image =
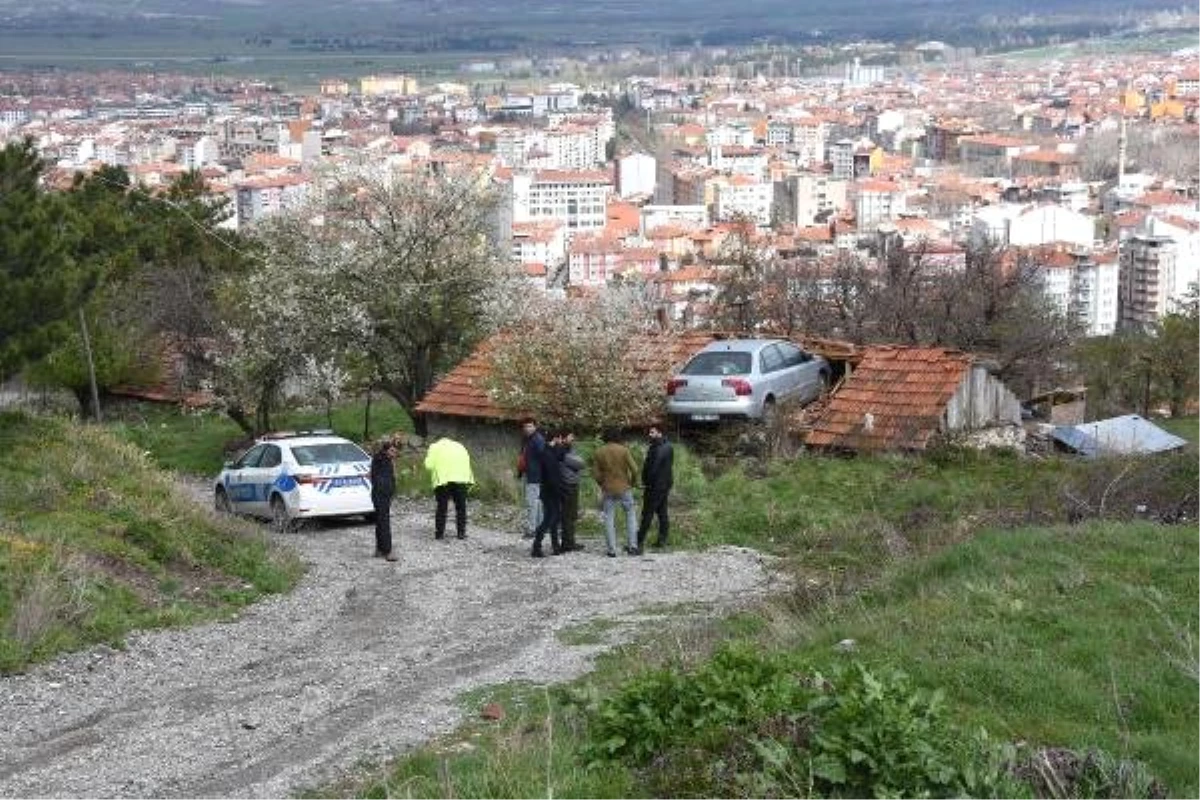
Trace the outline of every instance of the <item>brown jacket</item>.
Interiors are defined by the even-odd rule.
[[[621,443],[611,442],[603,445],[594,452],[592,469],[594,478],[606,495],[619,495],[631,489],[637,481],[638,467],[629,449]]]

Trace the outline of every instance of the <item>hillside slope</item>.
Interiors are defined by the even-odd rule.
[[[217,519],[181,494],[171,477],[155,468],[140,450],[119,442],[103,430],[62,420],[7,413],[0,415],[0,512],[0,673],[20,670],[29,663],[94,643],[119,644],[126,633],[135,629],[175,625],[222,616],[265,595],[290,589],[302,570],[296,557],[270,547],[259,529],[237,521]]]

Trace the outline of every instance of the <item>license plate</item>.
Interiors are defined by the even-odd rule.
[[[713,414],[694,414],[689,418],[693,421],[715,421],[719,420],[719,415]]]
[[[352,486],[357,486],[362,485],[363,479],[359,477],[340,477],[329,480],[329,488],[342,488]]]

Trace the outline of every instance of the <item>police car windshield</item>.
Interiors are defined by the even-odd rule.
[[[350,442],[327,443],[304,445],[293,445],[291,449],[296,462],[301,466],[306,466],[347,463],[369,461],[369,457],[361,448]]]

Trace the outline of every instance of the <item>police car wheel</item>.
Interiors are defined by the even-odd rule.
[[[279,532],[288,532],[296,530],[295,521],[291,519],[285,504],[282,498],[277,495],[271,499],[270,507],[272,514],[272,527]]]
[[[218,513],[227,514],[232,514],[232,507],[226,492],[222,489],[216,489],[214,497],[214,508]]]

